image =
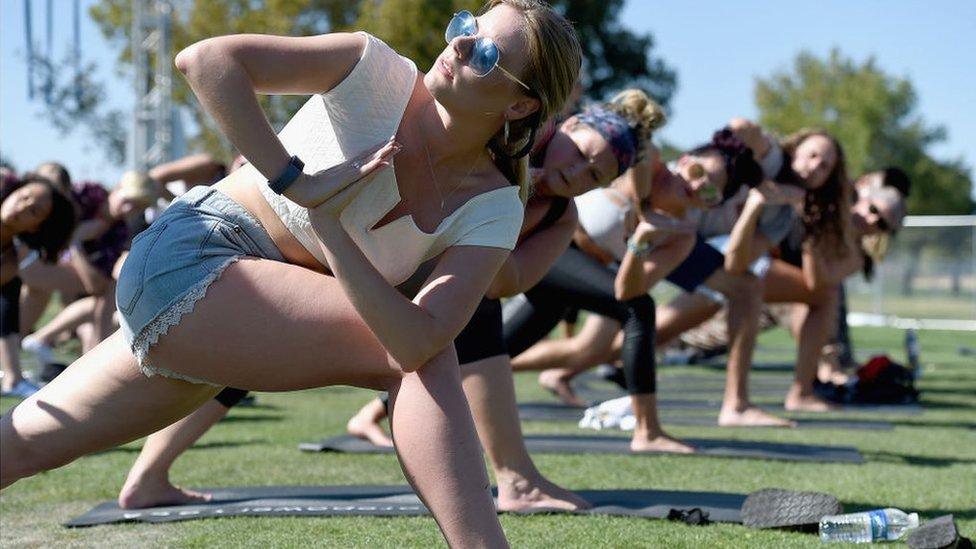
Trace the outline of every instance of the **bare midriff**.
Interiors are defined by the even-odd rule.
[[[245,172],[240,170],[233,173],[214,185],[215,189],[229,197],[239,204],[258,220],[267,232],[286,261],[324,274],[332,274],[329,270],[310,253],[291,233],[268,203],[254,182],[242,177]]]

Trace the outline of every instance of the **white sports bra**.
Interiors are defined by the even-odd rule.
[[[630,200],[622,193],[612,188],[597,188],[575,198],[580,226],[595,243],[621,261],[626,253],[627,229],[625,225],[627,217],[633,210]]]
[[[312,96],[278,135],[290,154],[298,155],[305,163],[305,173],[314,173],[342,162],[395,135],[416,82],[417,70],[413,62],[399,55],[379,39],[366,33],[368,39],[361,58],[348,77],[328,92]],[[388,282],[397,285],[409,278],[422,263],[439,255],[449,247],[463,245],[513,249],[521,226],[524,209],[515,186],[509,186],[477,195],[444,219],[432,234],[419,229],[410,215],[403,216],[376,229],[371,228],[401,201],[393,168],[381,171],[341,214],[340,221],[351,237]],[[258,179],[261,193],[286,227],[317,260],[327,266],[321,243],[310,223],[307,209],[273,192],[263,177],[249,164],[240,170],[251,170]]]

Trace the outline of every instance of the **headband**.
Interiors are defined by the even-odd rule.
[[[623,174],[636,162],[638,145],[636,132],[631,128],[623,116],[603,107],[598,106],[587,109],[577,116],[579,122],[597,131],[610,145],[618,165],[618,175]]]

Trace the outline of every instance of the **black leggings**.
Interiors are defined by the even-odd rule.
[[[575,309],[585,310],[617,320],[625,331],[622,355],[626,385],[630,394],[653,394],[656,389],[654,344],[655,322],[655,305],[653,299],[647,294],[625,301],[618,301],[614,296],[615,272],[576,248],[571,246],[558,260],[541,282],[525,293],[525,298],[510,299],[503,308],[503,331],[505,343],[511,356],[516,356],[547,336],[568,311]]]
[[[22,283],[20,277],[16,277],[1,286],[0,289],[0,337],[5,337],[9,335],[20,333],[19,314],[19,300]]]

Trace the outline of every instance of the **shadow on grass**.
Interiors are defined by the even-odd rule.
[[[867,461],[900,464],[923,467],[947,467],[960,464],[976,464],[976,459],[955,457],[944,457],[920,456],[890,452],[883,452],[861,451]]]
[[[242,423],[261,422],[282,421],[286,416],[278,415],[262,414],[260,415],[228,415],[221,420],[221,423]]]
[[[965,421],[953,421],[947,420],[943,421],[935,420],[927,420],[889,419],[888,421],[896,426],[913,427],[951,428],[970,429],[976,429],[976,423]]]
[[[919,513],[922,521],[948,514],[952,514],[958,520],[976,519],[976,508],[944,509],[946,508],[910,508],[912,509],[901,509],[908,513]],[[853,502],[843,501],[844,511],[846,513],[865,511],[890,507],[890,503],[873,503]]]
[[[270,441],[266,439],[249,439],[251,440],[239,441],[209,442],[196,444],[192,446],[191,451],[200,450],[207,450],[233,448],[263,444],[268,444]],[[110,449],[90,455],[102,455],[115,453],[132,454],[139,454],[142,450],[142,446],[136,447],[127,446]]]

